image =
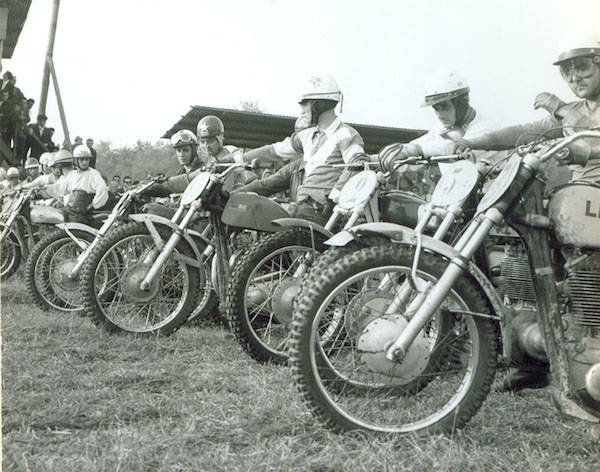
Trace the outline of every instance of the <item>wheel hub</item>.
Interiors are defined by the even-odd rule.
[[[362,361],[371,372],[405,383],[410,381],[423,372],[427,366],[431,355],[430,343],[422,330],[411,345],[401,362],[388,360],[386,356],[386,350],[394,342],[407,326],[408,322],[402,315],[394,314],[380,316],[365,323],[358,335],[356,343]]]
[[[291,277],[280,283],[273,295],[272,306],[272,310],[276,319],[280,322],[290,325],[292,320],[293,302],[301,287],[301,278],[297,277]]]
[[[76,263],[76,259],[67,259],[59,263],[56,269],[56,278],[57,282],[61,288],[65,290],[70,291],[78,290],[79,284],[79,279],[78,275],[71,277],[71,273]]]
[[[159,290],[159,276],[155,276],[148,290],[141,289],[141,283],[144,279],[149,269],[148,266],[141,264],[135,264],[125,269],[120,278],[120,288],[126,300],[136,303],[146,303],[153,299],[157,294]]]

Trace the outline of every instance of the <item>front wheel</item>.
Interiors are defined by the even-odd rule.
[[[83,249],[61,229],[57,229],[48,233],[35,244],[28,257],[25,268],[25,284],[30,300],[43,310],[55,309],[66,312],[81,310],[82,306],[79,289],[79,277],[71,278],[71,271]],[[94,235],[90,233],[74,230],[73,234],[86,245],[93,241]]]
[[[11,277],[16,271],[21,263],[22,253],[22,249],[18,239],[14,231],[10,230],[3,239],[0,246],[0,279],[4,281]],[[2,230],[2,226],[0,226],[0,230]]]
[[[293,319],[290,346],[290,357],[296,383],[306,403],[314,415],[329,428],[339,432],[359,430],[390,434],[401,434],[417,432],[446,433],[463,426],[478,410],[489,392],[496,370],[498,337],[497,326],[492,320],[468,313],[489,313],[491,308],[475,283],[465,276],[458,280],[440,307],[413,342],[402,361],[389,361],[384,354],[387,346],[398,337],[411,318],[404,310],[409,300],[387,313],[388,308],[410,273],[414,254],[413,247],[395,245],[364,249],[345,256],[313,280],[298,300]],[[431,253],[421,253],[418,276],[421,281],[435,283],[449,262]]]
[[[324,237],[307,229],[294,229],[273,234],[264,238],[246,253],[235,266],[227,290],[225,309],[225,315],[230,328],[243,348],[251,357],[260,362],[284,363],[288,357],[288,344],[293,302],[302,282],[302,278],[312,263],[324,249]]]
[[[173,333],[187,320],[195,305],[198,296],[199,280],[198,270],[186,264],[178,255],[193,257],[193,251],[184,241],[180,241],[147,290],[141,289],[140,284],[159,252],[153,238],[144,223],[133,222],[120,226],[109,232],[91,252],[82,270],[81,277],[81,292],[85,311],[95,324],[110,332],[127,332],[148,335],[168,335]],[[158,225],[157,232],[164,242],[171,236],[171,230]]]

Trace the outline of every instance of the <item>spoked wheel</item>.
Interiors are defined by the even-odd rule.
[[[14,274],[18,268],[20,264],[22,256],[21,248],[17,236],[13,231],[9,231],[0,244],[0,279],[6,280]]]
[[[28,257],[25,270],[25,282],[29,297],[37,306],[44,310],[53,309],[66,312],[80,310],[82,306],[79,288],[79,276],[72,277],[71,272],[77,261],[78,257],[84,250],[62,230],[58,229],[45,235],[32,249]],[[93,234],[76,230],[72,233],[84,244],[89,244],[94,238]]]
[[[250,249],[235,266],[228,286],[225,312],[230,327],[243,348],[257,361],[283,363],[288,359],[288,345],[294,299],[300,288],[303,274],[324,248],[324,237],[304,229],[295,229],[278,233],[265,237],[254,248]]]
[[[219,299],[211,280],[211,260],[206,261],[198,270],[198,299],[187,321],[191,325],[197,324],[201,320],[206,318],[216,320],[220,318],[218,310],[219,303]]]
[[[313,281],[298,301],[292,325],[290,352],[296,383],[312,412],[327,426],[337,431],[364,430],[382,433],[399,434],[415,432],[449,432],[464,425],[476,412],[489,392],[494,377],[497,358],[497,328],[492,320],[467,313],[489,313],[490,307],[476,285],[465,277],[459,279],[440,308],[419,334],[401,361],[389,361],[385,355],[386,348],[402,333],[410,318],[405,309],[417,292],[412,291],[386,315],[392,301],[400,302],[399,293],[411,269],[414,253],[412,247],[399,246],[366,248],[344,257]],[[435,283],[449,263],[432,253],[421,253],[418,279]]]
[[[91,252],[81,273],[81,291],[86,313],[95,323],[110,332],[121,331],[142,334],[169,335],[179,328],[188,318],[196,303],[199,287],[199,277],[198,270],[186,264],[177,256],[181,255],[193,257],[193,252],[184,242],[180,242],[147,289],[142,289],[140,285],[146,275],[158,253],[154,239],[143,223],[134,222],[119,227],[107,234]],[[158,233],[164,242],[172,233],[164,227],[157,227]]]

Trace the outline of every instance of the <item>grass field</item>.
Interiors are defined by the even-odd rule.
[[[299,470],[322,471],[436,470],[445,471],[600,471],[599,445],[590,438],[587,423],[559,417],[545,391],[527,391],[519,395],[492,394],[468,426],[453,437],[403,437],[395,440],[370,437],[335,435],[320,427],[304,408],[292,383],[289,368],[256,364],[245,355],[229,333],[219,327],[183,328],[171,337],[144,339],[104,334],[80,316],[43,312],[29,305],[19,274],[2,287],[2,470],[31,471],[274,471]]]

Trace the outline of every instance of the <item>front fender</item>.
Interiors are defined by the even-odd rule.
[[[147,225],[157,224],[167,226],[173,231],[178,230],[178,226],[170,220],[164,217],[158,215],[145,213],[143,214],[137,214],[129,215],[129,218],[134,221],[143,223]],[[196,259],[201,259],[202,252],[193,238],[197,238],[203,241],[207,245],[211,244],[209,240],[199,232],[190,229],[186,229],[182,236],[185,241],[189,244],[195,255]]]
[[[293,227],[309,228],[313,231],[320,233],[329,239],[335,235],[324,227],[318,224],[304,219],[298,218],[281,218],[272,221],[272,223],[279,226],[288,227],[292,228]]]
[[[360,240],[360,235],[373,234],[386,237],[392,243],[416,246],[417,242],[417,233],[412,229],[397,224],[380,222],[381,223],[369,223],[356,226],[348,230],[340,232],[325,242],[329,246],[344,246],[354,240]],[[509,338],[510,334],[509,324],[513,317],[512,312],[504,308],[502,301],[494,286],[480,268],[474,262],[469,262],[468,273],[477,283],[488,299],[494,311],[500,318],[500,324],[502,328],[502,336],[504,355],[510,358],[509,348],[512,344]],[[447,259],[451,260],[459,255],[458,251],[448,244],[442,241],[426,235],[421,235],[421,244],[423,249],[438,254]]]
[[[90,226],[81,223],[73,222],[69,222],[65,223],[61,223],[54,225],[58,228],[64,230],[67,235],[82,249],[85,250],[89,244],[87,241],[83,242],[73,233],[74,230],[84,232],[90,234],[94,236],[94,238],[99,234],[98,230]]]

